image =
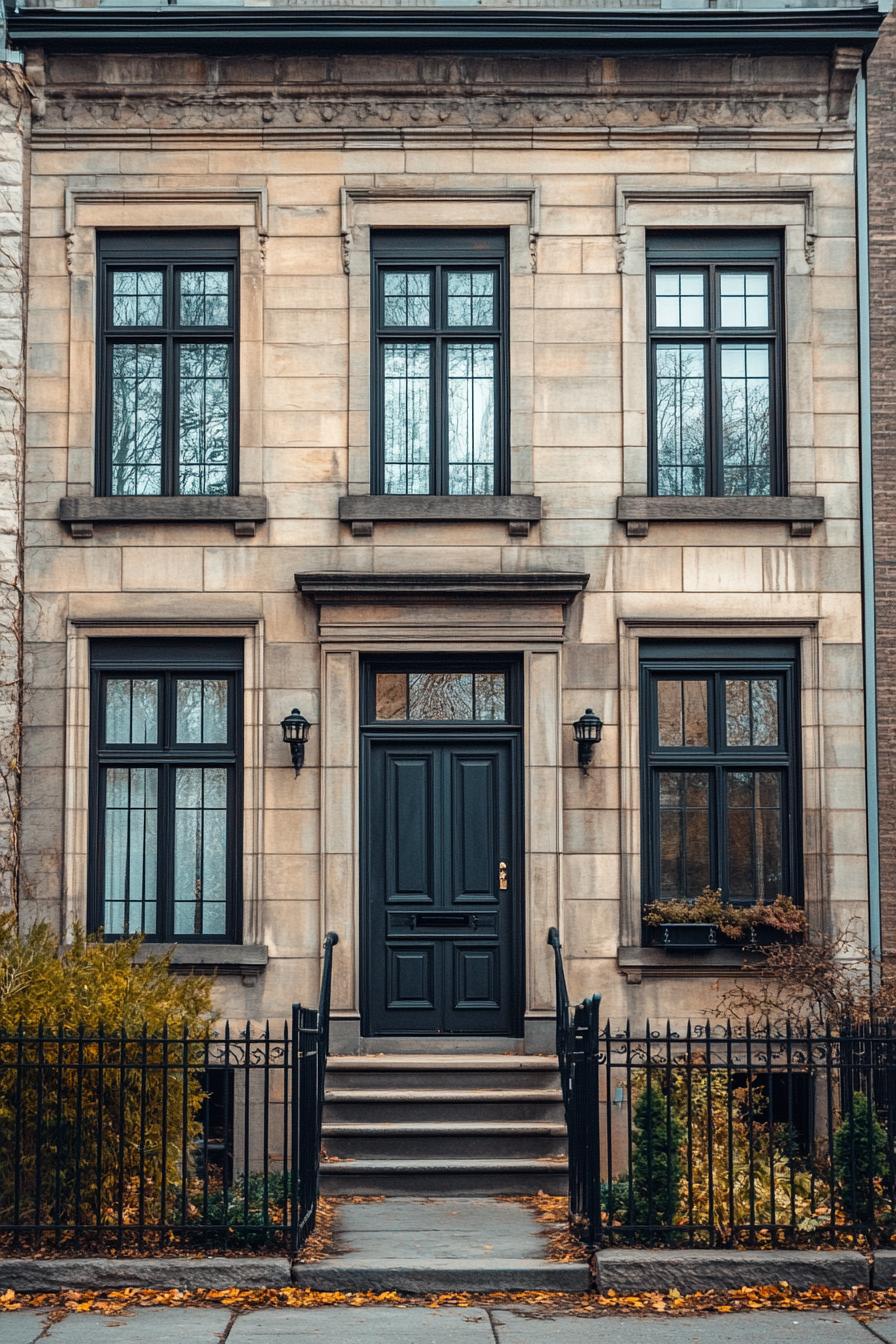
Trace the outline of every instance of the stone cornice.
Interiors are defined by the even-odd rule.
[[[570,602],[586,587],[590,575],[579,572],[547,571],[543,572],[486,574],[464,573],[425,573],[383,574],[340,572],[295,575],[296,588],[302,595],[319,604],[368,602],[398,604],[439,601],[457,603],[506,603]]]
[[[813,122],[772,125],[698,125],[693,122],[684,125],[561,127],[389,127],[341,129],[330,128],[254,129],[232,127],[168,128],[33,126],[32,147],[42,150],[205,150],[242,149],[252,151],[277,150],[427,149],[474,148],[596,151],[612,149],[691,148],[798,150],[851,149],[854,144],[854,129],[849,125],[828,126]]]

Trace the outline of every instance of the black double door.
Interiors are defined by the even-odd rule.
[[[362,1031],[367,1035],[516,1035],[519,1031],[522,887],[518,855],[518,737],[512,730],[493,734],[453,732],[449,736],[400,733],[373,734],[363,737],[363,920],[365,951]]]

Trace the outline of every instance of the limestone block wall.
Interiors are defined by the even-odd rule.
[[[26,156],[31,104],[20,65],[0,60],[0,911],[14,904],[17,893],[20,692],[22,667],[21,615],[21,516],[25,423],[25,321],[27,186]],[[0,23],[0,47],[4,38]]]
[[[249,937],[269,947],[270,965],[254,985],[222,979],[218,1000],[233,1017],[280,1016],[293,998],[313,995],[321,930],[321,658],[316,607],[295,592],[295,573],[587,571],[588,589],[571,605],[561,657],[558,787],[562,819],[551,852],[529,857],[534,874],[555,865],[572,993],[600,991],[614,1016],[698,1013],[712,1007],[717,976],[682,967],[621,973],[617,953],[638,922],[637,641],[646,633],[791,635],[801,640],[806,900],[815,927],[865,929],[867,897],[863,766],[852,121],[848,89],[824,57],[594,62],[572,52],[562,59],[490,62],[421,58],[237,59],[58,56],[46,63],[47,110],[33,132],[31,164],[25,630],[35,688],[26,705],[24,863],[29,885],[24,914],[66,922],[84,911],[84,640],[97,631],[241,632],[252,652],[255,816],[248,818]],[[61,497],[92,494],[96,229],[202,227],[212,222],[239,230],[241,254],[241,488],[267,496],[270,520],[247,538],[222,523],[97,524],[91,538],[75,539],[57,517]],[[366,488],[369,228],[384,224],[507,227],[511,238],[511,416],[515,479],[543,499],[543,519],[526,538],[510,537],[505,523],[380,523],[360,538],[336,517],[339,497]],[[792,493],[824,498],[824,521],[797,538],[785,521],[663,522],[632,538],[616,519],[618,496],[645,491],[646,398],[644,230],[678,226],[778,227],[785,232],[789,466]],[[577,769],[571,724],[588,704],[605,720],[604,737],[587,778]],[[297,703],[313,723],[304,772],[294,780],[278,721]],[[351,779],[326,802],[356,827]],[[544,929],[530,928],[528,957],[545,971]],[[552,1007],[541,971],[528,1006],[537,1017]]]

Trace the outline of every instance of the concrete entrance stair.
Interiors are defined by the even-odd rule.
[[[440,1195],[521,1194],[539,1191],[562,1192],[567,1187],[566,1134],[556,1060],[550,1056],[467,1054],[336,1056],[329,1059],[323,1127],[322,1190],[329,1194]]]
[[[516,1291],[587,1292],[591,1285],[591,1272],[585,1260],[575,1263],[554,1261],[547,1257],[547,1236],[555,1228],[539,1223],[531,1209],[515,1202],[484,1198],[398,1198],[338,1206],[332,1253],[322,1260],[293,1266],[293,1284],[321,1291],[393,1291],[409,1293]]]

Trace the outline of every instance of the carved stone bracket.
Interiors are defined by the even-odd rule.
[[[531,270],[537,271],[537,246],[540,229],[540,188],[536,185],[528,187],[456,187],[434,188],[410,187],[341,187],[340,192],[340,229],[342,240],[342,264],[346,274],[351,273],[351,265],[355,206],[365,202],[492,202],[524,201],[528,208],[528,241]]]
[[[756,207],[755,223],[762,223],[762,211],[790,205],[801,208],[803,217],[804,249],[805,260],[810,272],[814,269],[816,233],[814,194],[812,189],[768,186],[684,188],[662,187],[634,187],[618,186],[616,208],[616,246],[617,270],[621,273],[624,269],[630,224],[629,213],[631,207],[641,204],[672,207],[689,206],[699,211],[704,205],[708,211],[721,205]]]

